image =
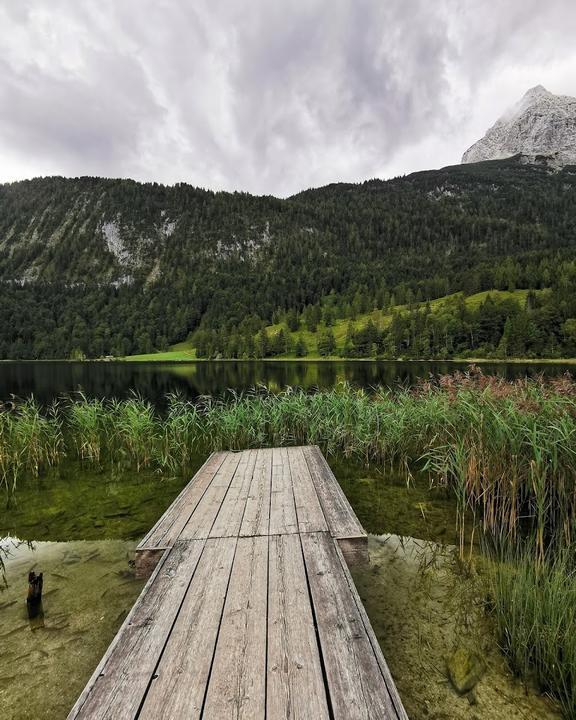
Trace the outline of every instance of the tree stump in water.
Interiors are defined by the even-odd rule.
[[[43,573],[36,574],[34,571],[30,571],[28,577],[28,586],[27,607],[29,619],[34,619],[43,613],[42,606]]]

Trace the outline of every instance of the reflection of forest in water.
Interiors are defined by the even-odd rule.
[[[231,389],[241,393],[262,384],[275,392],[290,386],[298,386],[307,389],[332,387],[342,381],[366,388],[382,385],[394,386],[400,383],[409,385],[432,374],[449,373],[467,368],[466,363],[426,362],[330,361],[326,362],[238,361],[217,361],[190,363],[70,362],[0,362],[0,400],[8,400],[13,396],[21,398],[33,395],[44,404],[57,397],[79,391],[94,397],[124,397],[134,391],[160,405],[167,393],[178,392],[187,397],[194,398],[200,395],[220,395]],[[538,374],[559,375],[572,368],[568,365],[556,364],[485,364],[481,366],[485,373],[493,373],[512,378]]]

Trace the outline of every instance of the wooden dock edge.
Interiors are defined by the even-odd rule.
[[[340,550],[347,564],[351,567],[368,563],[369,559],[368,548],[368,539],[366,535],[363,536],[346,537],[340,538],[333,538],[336,540]]]

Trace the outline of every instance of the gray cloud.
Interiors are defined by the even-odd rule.
[[[45,173],[123,176],[167,182],[185,181],[208,187],[281,194],[337,180],[353,180],[415,169],[418,164],[456,162],[489,111],[493,120],[527,88],[543,80],[533,76],[535,64],[552,79],[558,62],[576,71],[576,52],[572,49],[576,18],[572,0],[550,0],[545,6],[535,0],[471,1],[447,0],[296,0],[292,3],[164,0],[0,0],[0,180]],[[573,87],[550,87],[556,92],[576,93],[576,80]]]

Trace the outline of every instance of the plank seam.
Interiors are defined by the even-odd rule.
[[[409,720],[386,661],[364,607],[344,557],[337,543],[335,543],[336,552],[353,599],[358,611],[363,625],[374,654],[385,686],[392,705],[396,713],[398,720]]]
[[[299,533],[300,547],[302,555],[302,560],[304,567],[305,578],[313,620],[314,629],[316,638],[322,675],[324,683],[329,717],[329,720],[336,720],[335,717],[325,663],[315,606],[311,588],[305,554],[303,548],[302,537]]]
[[[183,527],[187,525],[205,494],[212,484],[216,476],[220,470],[229,452],[222,452],[222,459],[217,468],[213,472],[212,477],[188,516]],[[167,511],[184,495],[185,491],[190,489],[194,479],[207,465],[210,460],[216,453],[212,453],[192,479],[183,489],[179,496],[174,501]],[[162,542],[174,526],[178,518],[177,515],[168,528],[163,533],[159,539],[158,543]],[[150,536],[157,525],[160,524],[163,516],[161,517],[153,528],[141,542],[143,542]],[[138,549],[146,549],[142,548],[138,547]]]

